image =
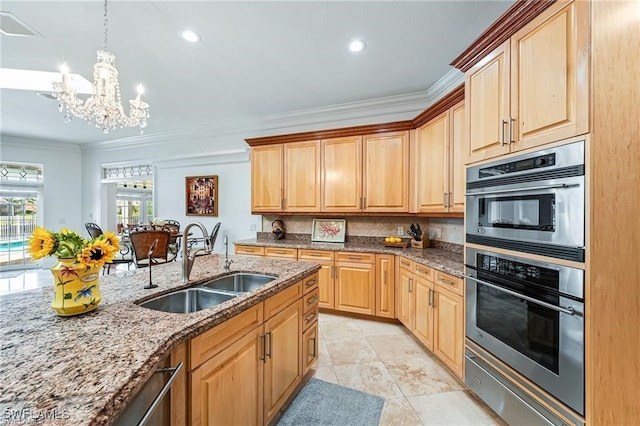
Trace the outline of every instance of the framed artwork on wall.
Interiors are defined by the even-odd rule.
[[[312,225],[312,231],[311,240],[315,242],[331,242],[344,243],[345,239],[346,225],[346,219],[314,219]]]
[[[201,216],[218,216],[218,175],[210,176],[185,177],[186,187],[186,215]]]

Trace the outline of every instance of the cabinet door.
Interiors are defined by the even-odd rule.
[[[409,167],[409,133],[407,131],[363,136],[363,210],[371,212],[408,212],[408,201],[409,189],[408,185]]]
[[[409,270],[400,267],[398,270],[397,291],[398,299],[398,308],[397,317],[409,330],[413,330],[413,296],[412,298],[413,273]]]
[[[263,420],[263,363],[262,359],[263,349],[261,335],[262,328],[260,326],[204,363],[197,369],[191,373],[190,380],[191,386],[191,425],[228,425],[232,424],[253,425],[261,425]]]
[[[281,211],[283,207],[282,203],[283,199],[283,144],[254,147],[252,151],[251,168],[252,166],[251,202],[253,212],[272,211]]]
[[[376,306],[375,315],[380,317],[395,318],[395,310],[394,308],[395,302],[395,255],[384,255],[376,254]]]
[[[509,145],[506,133],[509,123],[509,41],[506,41],[477,64],[467,71],[465,81],[466,122],[467,132],[465,148],[466,154],[466,162],[470,163],[498,156],[509,152]]]
[[[435,328],[433,350],[434,354],[440,359],[453,371],[462,379],[463,373],[464,327],[464,306],[462,296],[455,294],[437,285],[434,288],[435,292],[434,303],[434,326]]]
[[[323,140],[321,144],[322,154],[322,211],[330,212],[357,211],[361,210],[362,188],[362,136],[357,136]]]
[[[465,128],[465,104],[463,100],[450,109],[449,162],[449,183],[448,187],[449,192],[447,202],[450,212],[464,212],[466,174],[464,160]]]
[[[449,210],[445,206],[448,195],[448,155],[447,151],[449,138],[449,120],[447,111],[421,127],[417,129],[416,140],[416,146],[418,161],[416,170],[418,194],[418,212],[445,212]]]
[[[414,275],[415,285],[414,297],[415,301],[415,312],[413,333],[429,350],[433,351],[433,346],[434,324],[432,304],[433,292],[433,283],[423,278],[418,277]]]
[[[511,150],[520,150],[582,134],[588,132],[589,96],[589,67],[588,2],[576,1],[569,4],[559,2],[548,9],[530,23],[517,32],[511,39],[511,116],[514,121],[514,143]]]
[[[310,261],[321,264],[321,268],[318,272],[319,304],[320,308],[335,309],[334,288],[334,252],[330,251],[322,251],[316,250],[300,249],[298,253],[298,259],[302,261]]]
[[[284,145],[284,210],[291,212],[315,212],[320,211],[320,189],[321,185],[320,176],[321,176],[320,169],[321,165],[320,160],[320,141],[310,141],[308,142],[289,143]]]
[[[264,371],[264,415],[263,424],[268,424],[283,405],[301,380],[302,376],[302,304],[295,302],[265,322],[265,346],[266,344]]]
[[[304,333],[302,338],[303,342],[303,376],[308,372],[316,361],[318,357],[318,325],[317,321],[307,329]]]
[[[375,315],[375,269],[373,264],[345,263],[336,263],[335,293],[335,308],[339,310],[364,314]]]

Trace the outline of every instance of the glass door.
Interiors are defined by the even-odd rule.
[[[39,267],[27,251],[29,238],[38,223],[38,204],[40,196],[39,190],[21,190],[13,191],[3,189],[0,193],[0,270],[34,268]]]

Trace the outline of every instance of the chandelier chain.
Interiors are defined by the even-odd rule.
[[[104,35],[103,46],[103,50],[107,50],[106,47],[108,39],[108,25],[107,4],[107,0],[105,0],[104,3]]]

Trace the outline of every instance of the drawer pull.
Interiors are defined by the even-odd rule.
[[[307,302],[307,306],[310,306],[315,303],[318,299],[318,295],[314,295],[314,296],[308,299]]]
[[[401,260],[401,264],[407,266],[411,265],[410,264],[410,262]]]
[[[317,283],[317,279],[314,279],[310,280],[305,283],[306,287],[310,287],[316,284]]]
[[[452,286],[456,284],[453,281],[445,279],[441,277],[439,277],[439,281],[445,284],[452,285]]]
[[[348,259],[353,260],[361,260],[361,257],[359,256],[348,256]]]
[[[307,324],[311,322],[315,319],[316,315],[316,312],[313,312],[305,318],[305,323]]]
[[[286,252],[282,250],[273,250],[272,253],[279,254],[286,254]]]
[[[429,274],[429,271],[426,270],[421,268],[416,268],[416,270],[420,273],[425,274]]]
[[[322,254],[314,253],[309,253],[308,255],[312,257],[323,257],[323,255]]]

